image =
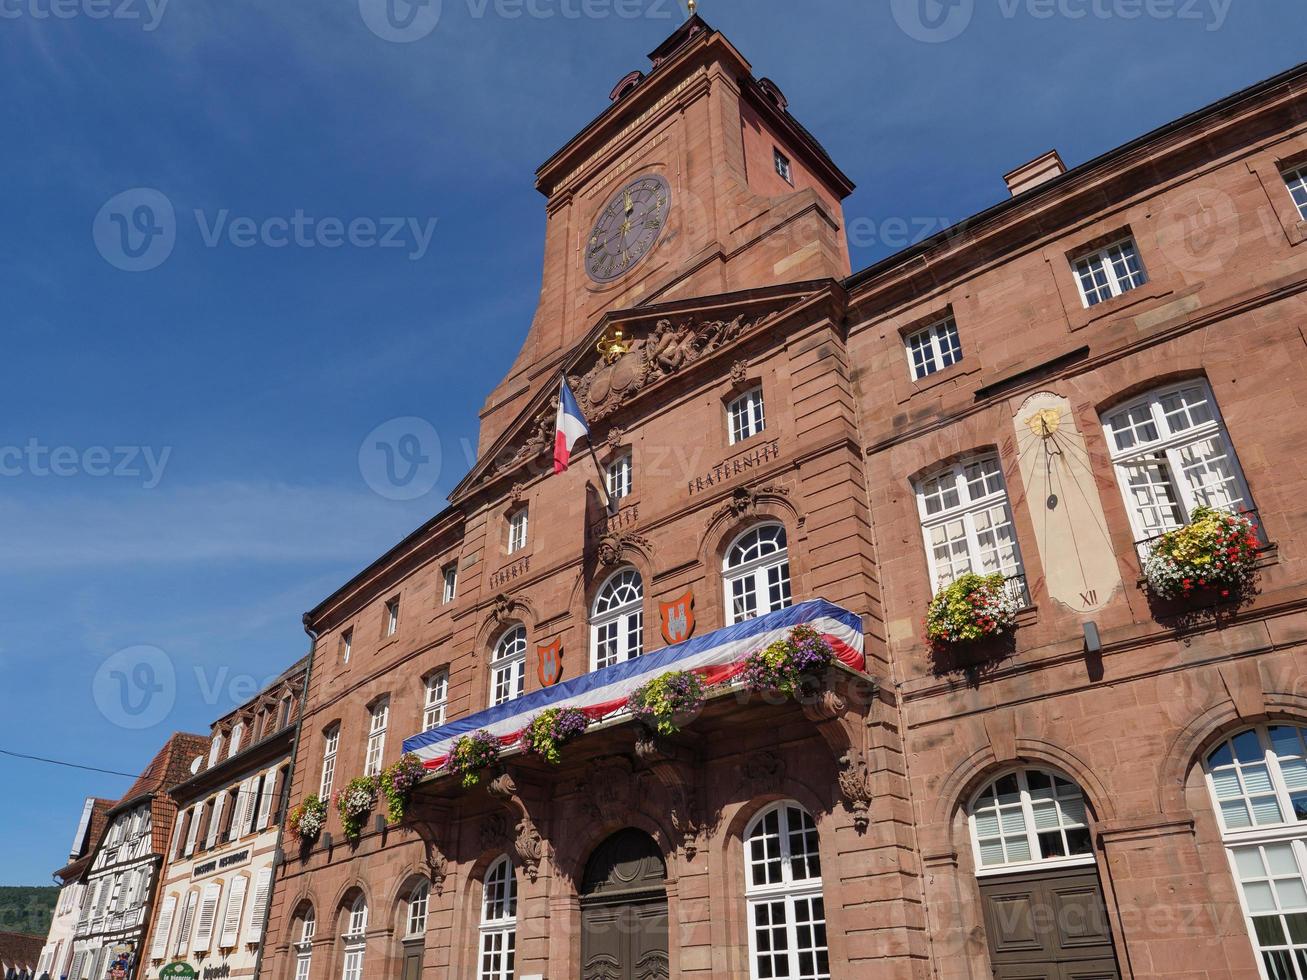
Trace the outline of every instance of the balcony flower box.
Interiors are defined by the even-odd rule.
[[[1152,543],[1141,564],[1145,583],[1151,595],[1163,600],[1188,599],[1201,594],[1216,594],[1223,599],[1241,596],[1251,587],[1256,574],[1258,555],[1261,545],[1257,523],[1252,516],[1197,507],[1188,525],[1163,534]]]
[[[500,755],[501,745],[498,738],[486,730],[478,730],[457,740],[454,744],[447,766],[451,771],[459,774],[464,787],[474,786],[480,781],[481,773],[496,763]]]
[[[311,794],[291,811],[288,821],[287,828],[291,836],[301,843],[310,845],[318,839],[325,824],[328,810],[328,803],[316,794]]]
[[[377,798],[377,781],[375,777],[356,777],[345,787],[336,793],[335,802],[341,818],[343,833],[351,843],[357,842],[361,835],[366,819],[376,806]]]
[[[777,694],[793,698],[801,695],[805,688],[814,688],[820,677],[827,672],[835,656],[830,645],[820,633],[808,626],[793,627],[785,638],[776,640],[745,658],[739,679],[747,691],[757,694]]]
[[[418,756],[407,753],[381,773],[380,788],[386,803],[388,821],[394,825],[402,822],[412,789],[425,774],[425,770]]]
[[[1015,628],[1021,603],[1002,574],[983,576],[968,572],[939,590],[930,603],[925,620],[926,638],[937,651],[957,650],[1008,634]]]
[[[691,721],[702,708],[705,698],[704,682],[695,671],[669,671],[654,678],[630,694],[628,705],[633,716],[658,734],[674,734]]]
[[[549,708],[535,716],[522,734],[521,743],[524,753],[537,756],[556,766],[561,762],[561,747],[585,732],[591,720],[584,712],[577,708],[563,707],[559,708]]]

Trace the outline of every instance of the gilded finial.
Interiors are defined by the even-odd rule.
[[[689,15],[694,16],[697,12],[698,3],[697,0],[687,0],[687,6]]]

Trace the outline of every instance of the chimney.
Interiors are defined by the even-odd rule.
[[[1013,197],[1032,189],[1066,173],[1067,169],[1058,152],[1054,149],[1019,167],[1004,176],[1005,181]]]

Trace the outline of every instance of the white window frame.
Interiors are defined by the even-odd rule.
[[[496,642],[490,662],[489,703],[491,707],[506,703],[522,695],[525,687],[525,667],[527,644],[525,625],[517,624],[504,631]]]
[[[1090,308],[1146,284],[1149,280],[1147,268],[1143,262],[1135,238],[1128,235],[1105,246],[1076,256],[1071,263],[1074,278],[1085,308]],[[1132,258],[1137,268],[1135,272],[1121,266]],[[1092,293],[1085,285],[1086,272],[1094,282]]]
[[[1204,774],[1250,938],[1263,980],[1273,977],[1266,963],[1267,952],[1283,954],[1286,970],[1278,975],[1304,980],[1307,971],[1295,967],[1293,951],[1307,949],[1307,943],[1280,942],[1262,945],[1255,920],[1276,918],[1283,938],[1288,939],[1284,915],[1307,914],[1307,899],[1291,900],[1292,882],[1298,881],[1297,890],[1307,895],[1307,819],[1297,819],[1291,796],[1307,796],[1307,726],[1286,722],[1272,722],[1233,731],[1205,754],[1203,762]],[[1251,797],[1274,797],[1282,820],[1258,825],[1249,806],[1249,817],[1255,821],[1248,827],[1230,828],[1222,803]],[[1240,761],[1234,751],[1234,742],[1249,732],[1255,735],[1262,754],[1259,760]],[[1271,729],[1286,729],[1296,733],[1297,753],[1281,753],[1270,736]],[[1296,873],[1270,868],[1267,848],[1290,852],[1296,865]],[[1256,848],[1264,871],[1255,877],[1243,873],[1241,858]],[[1227,781],[1233,774],[1239,793],[1223,801],[1218,794],[1216,771],[1220,771]],[[1275,907],[1254,909],[1247,887],[1254,883]],[[1212,760],[1223,749],[1229,749],[1231,763],[1214,766]],[[1246,771],[1264,768],[1266,783]],[[1256,786],[1269,784],[1270,793],[1257,792]]]
[[[520,507],[509,516],[508,523],[508,540],[507,551],[509,555],[524,549],[528,541],[529,519],[527,507]]]
[[[1219,443],[1228,463],[1238,497],[1236,510],[1254,510],[1253,500],[1210,385],[1203,379],[1191,380],[1159,388],[1103,412],[1101,418],[1109,453],[1141,557],[1147,554],[1147,543],[1164,532],[1189,523],[1195,508],[1203,503],[1197,493],[1203,488],[1192,485],[1186,476],[1182,453],[1194,446],[1212,439]],[[1130,469],[1144,465],[1166,467],[1164,477],[1172,492],[1173,501],[1179,512],[1179,521],[1165,520],[1150,529],[1142,510],[1165,510],[1167,503],[1134,503],[1134,490],[1130,482]],[[1206,406],[1211,418],[1192,427],[1173,431],[1162,402],[1187,393],[1197,395]],[[1146,408],[1158,438],[1147,441],[1138,441],[1136,427],[1150,423],[1139,422],[1116,429],[1113,421]],[[1134,445],[1119,449],[1118,438],[1129,432]],[[1186,400],[1185,417],[1197,402]]]
[[[446,722],[447,710],[449,671],[442,668],[431,673],[427,676],[424,686],[424,702],[423,731],[428,731],[441,726]]]
[[[793,176],[793,169],[791,160],[781,151],[779,147],[774,147],[774,169],[779,176],[792,186],[794,185]]]
[[[605,471],[605,479],[608,496],[611,500],[619,500],[631,494],[633,485],[632,454],[628,452],[624,452],[608,464]]]
[[[224,739],[223,733],[220,731],[215,733],[212,739],[207,765],[210,769],[217,764],[221,756]]]
[[[730,444],[734,445],[760,434],[766,430],[765,404],[762,386],[758,384],[729,401],[726,407],[727,424]]]
[[[778,522],[763,522],[749,528],[737,536],[726,550],[723,562],[723,582],[727,625],[731,625],[791,606],[793,599],[788,547],[788,536],[784,525]],[[759,542],[749,547],[760,549],[764,544],[763,535],[772,535],[770,543],[776,545],[775,531],[779,532],[779,549],[740,560],[734,556],[737,549],[745,548],[745,541],[756,536]],[[772,592],[773,586],[781,591],[780,604],[773,601]],[[736,600],[751,598],[754,612],[748,612],[748,606]],[[737,584],[740,592],[737,597]]]
[[[635,568],[628,566],[609,576],[598,591],[591,608],[590,637],[590,670],[595,670],[621,663],[639,656],[644,653],[644,605],[645,595],[642,578]]]
[[[456,599],[457,591],[457,562],[451,562],[442,569],[442,604],[448,604]]]
[[[428,882],[422,881],[416,885],[410,893],[406,903],[406,926],[404,938],[410,940],[424,937],[428,919],[430,886]]]
[[[227,758],[235,756],[240,750],[241,745],[246,727],[244,721],[238,721],[234,726],[231,732],[231,741],[228,749]]]
[[[324,733],[324,746],[322,770],[320,780],[319,796],[325,801],[330,802],[330,796],[334,781],[335,762],[338,750],[341,727],[338,722],[329,727]]]
[[[370,710],[369,730],[363,776],[374,776],[381,772],[384,755],[386,732],[388,724],[390,701],[388,696],[376,701]]]
[[[1071,778],[1059,772],[1037,767],[1007,769],[990,778],[971,799],[966,810],[977,878],[1034,870],[1095,865],[1088,807],[1082,788]],[[1015,823],[1004,820],[1003,814],[1019,814],[1022,831],[1030,857],[1008,860],[1005,844],[1003,863],[983,863],[981,838],[977,820],[977,809],[982,797],[993,790],[1000,827],[999,840],[1019,836]],[[1058,831],[1067,854],[1045,858],[1041,856],[1039,834]],[[1018,800],[1009,803],[998,804],[997,783],[1010,776],[1017,778]],[[1089,852],[1072,854],[1067,831],[1082,831],[1089,835]],[[1035,795],[1043,791],[1030,789],[1029,778],[1032,772],[1052,779],[1052,796]],[[1057,819],[1056,825],[1037,826],[1036,803],[1045,808],[1050,802]],[[1076,813],[1084,813],[1084,819],[1076,819]],[[986,835],[985,841],[996,839],[991,835]]]
[[[341,634],[341,660],[342,664],[348,664],[350,660],[352,652],[353,628],[351,627],[344,630]]]
[[[968,571],[981,575],[1002,573],[1023,605],[1029,604],[1023,560],[1000,458],[994,452],[971,455],[934,470],[917,480],[914,486],[932,590],[936,591]],[[1001,556],[1000,538],[994,526],[984,530],[994,532],[995,545],[991,550],[998,567],[987,569],[982,564],[984,549],[976,519],[978,515],[992,516],[992,510],[1001,505],[1003,509],[1004,525],[1010,529],[1014,563],[1005,568]],[[964,538],[966,545],[966,569],[955,574],[951,560],[948,569],[943,568],[935,550],[932,533],[935,529],[955,521],[962,521]],[[930,487],[937,482],[941,509],[931,513],[929,499],[936,492]],[[980,495],[973,497],[972,482],[980,481]],[[955,497],[956,503],[947,503],[949,493]],[[969,478],[968,470],[974,467],[977,472]],[[990,484],[996,480],[998,489],[990,489]]]
[[[398,631],[400,615],[400,596],[395,596],[385,602],[385,637],[395,636]]]
[[[1287,170],[1281,173],[1287,189],[1301,220],[1307,221],[1307,163]]]
[[[767,906],[769,911],[779,904],[784,908],[785,972],[768,972],[767,976],[830,980],[832,973],[829,966],[829,924],[826,916],[821,868],[820,835],[811,814],[794,800],[784,800],[766,807],[751,820],[743,836],[745,885],[750,977],[755,980],[760,976],[758,958],[760,954],[758,910]],[[806,950],[814,954],[812,970],[801,969],[798,918],[799,905],[821,902],[821,922],[827,933],[827,945],[812,943]],[[780,880],[755,883],[755,869],[779,862]],[[828,957],[827,970],[820,970],[815,962],[816,950],[826,951]],[[774,813],[777,818],[777,837],[766,832],[765,821]],[[796,840],[804,844],[809,836],[814,839],[812,849],[796,853],[792,848]],[[796,863],[805,869],[816,863],[816,874],[795,877]],[[774,958],[778,951],[772,948],[760,952]]]
[[[955,318],[950,315],[938,321],[904,335],[903,342],[911,379],[917,382],[961,361],[963,354]]]
[[[295,944],[295,953],[296,959],[294,980],[309,980],[312,956],[312,943],[316,929],[316,922],[314,909],[310,906],[301,922],[300,938]]]
[[[342,980],[361,980],[364,976],[363,970],[366,947],[366,931],[368,915],[368,909],[365,897],[361,894],[353,901],[348,918],[346,930],[343,935]]]
[[[516,871],[506,854],[493,862],[483,878],[483,890],[479,928],[478,959],[478,980],[511,980],[515,977],[517,888]]]

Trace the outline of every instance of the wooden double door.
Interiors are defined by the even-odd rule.
[[[1102,891],[1096,868],[1081,867],[982,879],[980,886],[994,980],[1116,980],[1120,978]]]
[[[665,980],[669,977],[668,906],[665,887],[666,869],[659,848],[650,836],[638,830],[630,829],[618,832],[600,844],[588,862],[581,897],[582,925],[582,951],[581,980]]]

